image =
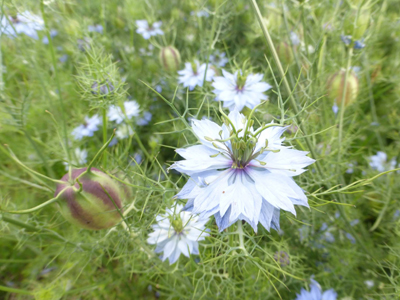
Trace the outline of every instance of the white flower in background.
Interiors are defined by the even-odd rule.
[[[312,45],[308,44],[307,47],[307,49],[305,43],[303,42],[301,42],[300,50],[303,52],[309,52],[307,53],[311,54],[315,52],[315,48]]]
[[[221,68],[222,67],[224,67],[229,61],[227,57],[225,52],[221,52],[218,50],[217,50],[212,54],[210,55],[209,59],[211,64]]]
[[[215,74],[214,70],[210,69],[211,65],[207,66],[204,62],[201,66],[197,60],[193,63],[188,63],[190,62],[185,63],[185,69],[178,71],[179,77],[179,83],[182,83],[184,87],[189,87],[189,90],[193,90],[197,85],[202,87],[204,79],[210,82]],[[205,77],[206,68],[207,68],[207,72]]]
[[[213,92],[216,94],[216,101],[224,101],[224,107],[228,107],[232,111],[236,107],[240,112],[245,106],[251,109],[258,105],[262,100],[266,100],[268,97],[262,93],[272,88],[269,84],[261,81],[264,75],[260,74],[255,74],[243,75],[241,71],[237,71],[233,74],[232,74],[222,69],[223,76],[214,77],[214,81],[212,84],[215,89]]]
[[[203,17],[209,17],[209,13],[205,10],[202,10],[198,11],[192,11],[191,14],[192,16]]]
[[[301,41],[299,37],[295,32],[291,31],[290,34],[290,39],[293,45],[293,46],[297,46],[301,44]]]
[[[137,20],[136,23],[137,27],[138,27],[136,31],[137,33],[142,35],[144,39],[148,39],[152,36],[161,35],[165,34],[164,33],[160,28],[162,24],[162,22],[161,21],[155,22],[151,25],[150,26],[147,20]]]
[[[79,167],[83,165],[87,162],[87,157],[88,153],[86,149],[84,149],[76,148],[71,155],[71,165],[75,167]],[[65,164],[65,169],[68,170],[69,166],[68,162],[63,162],[64,166]]]
[[[89,136],[89,137],[93,136],[94,132],[98,130],[98,126],[102,124],[102,121],[100,117],[96,114],[90,118],[87,116],[85,116],[85,123],[75,128],[72,132],[72,134],[76,140],[80,140],[84,137]]]
[[[190,254],[199,255],[199,246],[198,242],[204,240],[208,234],[205,229],[205,225],[209,219],[203,219],[186,211],[182,211],[182,205],[177,204],[175,208],[167,209],[166,214],[164,215],[158,215],[156,218],[157,224],[152,226],[154,232],[150,233],[148,240],[147,240],[149,244],[155,244],[156,246],[155,252],[158,253],[164,252],[161,258],[164,262],[168,257],[170,265],[176,262],[181,254],[190,257]]]
[[[18,13],[15,17],[8,16],[10,17],[3,16],[1,23],[1,32],[6,34],[12,37],[22,33],[26,34],[28,36],[37,40],[38,39],[38,35],[37,31],[43,30],[45,28],[43,19],[39,16],[35,15],[28,11],[22,13]]]
[[[89,25],[88,27],[88,31],[91,32],[97,32],[101,34],[103,33],[103,26],[99,24],[95,25]]]
[[[110,121],[114,121],[118,124],[122,123],[124,121],[125,117],[130,120],[132,117],[136,117],[138,116],[140,112],[140,108],[139,104],[135,101],[125,101],[127,102],[124,102],[125,115],[122,110],[119,106],[112,105],[110,107],[107,115]]]
[[[332,289],[330,289],[322,293],[322,289],[318,282],[312,279],[311,278],[310,291],[308,291],[302,288],[300,294],[297,294],[297,296],[296,300],[336,300],[337,298],[337,293]]]
[[[120,140],[127,138],[133,135],[134,133],[134,132],[131,126],[127,124],[123,123],[125,124],[121,124],[117,129],[115,133],[116,137]]]
[[[255,131],[248,123],[247,119],[236,109],[228,115],[230,126],[224,125],[220,126],[209,120],[192,120],[192,130],[202,144],[183,149],[177,149],[176,152],[185,159],[174,163],[170,168],[190,176],[189,180],[177,196],[181,199],[189,199],[184,209],[207,218],[214,214],[218,227],[222,231],[238,220],[246,220],[256,232],[259,221],[269,231],[271,227],[278,230],[280,209],[296,214],[294,204],[309,207],[306,196],[301,188],[291,178],[304,172],[304,168],[315,161],[307,156],[307,152],[290,149],[282,145],[284,138],[280,137],[286,128],[276,126],[272,123]]]
[[[374,281],[372,280],[368,280],[364,281],[364,283],[367,287],[367,288],[371,289],[370,288],[374,287]]]
[[[377,172],[382,172],[387,171],[393,169],[395,169],[397,163],[395,158],[393,158],[389,161],[387,161],[387,155],[386,153],[382,151],[378,151],[377,154],[369,157],[369,164],[373,169],[379,171]]]

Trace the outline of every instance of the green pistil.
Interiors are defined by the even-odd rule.
[[[191,63],[192,69],[194,74],[197,74],[197,66],[195,62],[193,62]]]
[[[172,222],[172,227],[174,228],[175,232],[180,233],[183,231],[183,223],[180,217],[181,216],[177,216]]]
[[[245,85],[247,79],[247,75],[245,75],[239,74],[237,78],[237,83],[236,81],[237,86],[237,90],[240,91],[242,91]]]

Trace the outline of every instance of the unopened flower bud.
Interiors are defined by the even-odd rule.
[[[121,221],[122,205],[122,201],[125,194],[123,188],[106,174],[96,168],[91,168],[90,172],[85,174],[77,180],[78,176],[85,172],[87,168],[72,170],[71,179],[68,172],[60,179],[66,183],[59,183],[56,188],[55,197],[61,193],[59,203],[61,214],[70,222],[82,228],[93,230],[97,230],[106,229],[114,226]]]
[[[345,86],[345,82],[346,70],[340,70],[331,76],[328,82],[327,87],[328,95],[331,100],[336,100],[337,104],[340,105],[343,97],[343,90]],[[348,75],[346,87],[346,92],[344,96],[344,101],[345,107],[353,102],[354,102],[358,95],[359,89],[359,84],[358,79],[354,71],[351,70]]]
[[[104,82],[100,83],[96,81],[92,84],[91,88],[94,95],[98,95],[98,94],[102,95],[106,95],[114,91],[114,87],[112,83],[108,80],[107,80]]]
[[[168,46],[163,48],[162,48],[159,55],[160,62],[164,69],[169,72],[176,72],[179,68],[181,61],[180,54],[178,50],[174,47],[172,46]]]
[[[370,13],[369,9],[352,9],[350,13],[347,17],[344,24],[345,34],[347,35],[351,35],[353,40],[353,41],[358,40],[360,40],[363,36],[369,24],[370,18]]]
[[[290,46],[285,42],[281,42],[277,45],[276,50],[280,59],[283,60],[286,64],[290,64],[292,63],[294,59],[293,52]]]

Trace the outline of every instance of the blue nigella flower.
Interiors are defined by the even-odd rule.
[[[311,278],[310,291],[308,291],[302,288],[299,295],[298,293],[297,296],[296,300],[336,300],[337,298],[337,293],[332,289],[330,289],[322,293],[322,289],[318,282],[312,279]]]

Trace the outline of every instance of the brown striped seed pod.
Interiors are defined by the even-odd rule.
[[[122,220],[121,216],[122,212],[122,198],[125,194],[122,187],[103,172],[95,168],[91,168],[90,172],[85,174],[78,178],[87,168],[81,168],[72,170],[71,179],[68,173],[63,176],[61,180],[66,183],[59,183],[56,188],[55,197],[61,193],[59,203],[61,214],[71,223],[85,229],[96,230],[106,229],[114,226]]]
[[[181,61],[180,54],[178,50],[174,47],[172,46],[169,46],[162,48],[159,55],[159,59],[161,64],[166,71],[171,72],[176,72],[179,68]]]
[[[328,81],[327,85],[327,89],[328,95],[331,100],[336,100],[337,104],[341,104],[343,96],[343,90],[345,86],[345,82],[346,70],[340,70],[331,76]],[[359,84],[358,79],[354,71],[352,69],[348,75],[346,87],[346,91],[344,97],[344,105],[346,106],[354,102],[358,96],[359,88]]]

